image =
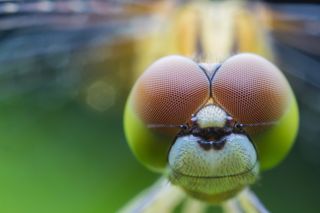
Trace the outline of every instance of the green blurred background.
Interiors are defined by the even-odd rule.
[[[0,3],[0,213],[99,213],[114,212],[121,207],[143,189],[151,185],[159,176],[142,167],[135,159],[127,146],[122,127],[123,109],[127,95],[140,72],[156,58],[173,52],[191,56],[193,50],[190,41],[195,42],[192,33],[198,32],[191,23],[193,15],[178,15],[184,7],[182,1],[173,3],[166,1],[74,1],[70,4],[60,1],[51,2],[35,1],[28,3],[15,3],[4,1]],[[297,142],[286,160],[278,167],[262,174],[261,178],[253,189],[271,212],[320,212],[319,199],[320,181],[320,127],[319,123],[320,107],[320,60],[319,5],[286,3],[288,4],[268,4],[263,17],[269,20],[264,22],[265,28],[257,30],[264,33],[266,46],[272,45],[272,56],[280,67],[284,71],[297,95],[301,113],[301,126]],[[252,7],[256,2],[250,2],[247,6]],[[179,37],[185,33],[191,36]]]

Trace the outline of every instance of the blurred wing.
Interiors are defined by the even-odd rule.
[[[134,39],[151,30],[154,23],[160,20],[159,11],[169,9],[169,4],[163,1],[144,1],[143,3],[139,1],[101,1],[97,0],[87,1],[75,0],[77,1],[28,1],[24,2],[6,1],[0,1],[0,58],[0,62],[20,58],[29,57],[41,54],[49,54],[59,52],[66,52],[78,49],[82,47],[95,46],[107,43],[111,45],[127,38]]]
[[[166,19],[165,14],[169,13],[174,7],[174,1],[145,1],[141,0],[129,1],[102,1],[98,0],[84,1],[80,0],[68,1],[44,1],[37,0],[33,1],[0,1],[0,63],[1,67],[0,74],[0,95],[1,99],[41,89],[42,93],[41,97],[47,97],[46,92],[58,97],[67,96],[66,99],[79,94],[84,96],[92,107],[98,110],[104,110],[108,104],[102,99],[111,100],[114,96],[114,91],[124,92],[128,90],[133,80],[134,67],[137,40],[146,40]]]
[[[320,89],[320,76],[318,72],[320,63],[320,5],[312,4],[263,4],[263,16],[261,17],[265,25],[266,30],[271,34],[271,41],[274,45],[275,51],[278,57],[278,61],[285,71],[294,76]]]

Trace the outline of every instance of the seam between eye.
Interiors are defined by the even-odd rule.
[[[206,68],[204,68],[199,64],[197,64],[200,69],[205,75],[209,83],[209,97],[212,97],[212,93],[211,89],[212,85],[211,87],[211,81],[209,76],[205,69]]]
[[[219,64],[215,69],[211,77],[210,82],[210,86],[216,74],[220,68],[221,68],[222,64]]]

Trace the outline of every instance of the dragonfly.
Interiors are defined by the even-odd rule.
[[[0,79],[11,79],[4,84],[1,84],[2,98],[46,87],[43,82],[48,82],[54,89],[72,92],[80,86],[87,83],[88,76],[83,68],[92,64],[107,61],[105,66],[113,64],[115,76],[121,84],[116,89],[124,93],[128,91],[136,78],[150,63],[162,56],[172,54],[179,54],[199,60],[220,61],[236,52],[254,52],[275,62],[295,84],[295,90],[300,103],[312,109],[316,114],[320,113],[314,98],[319,96],[320,80],[317,69],[320,64],[320,18],[319,5],[307,4],[248,2],[229,2],[155,1],[140,0],[128,1],[100,1],[96,0],[86,1],[77,0],[73,1],[5,1],[0,1],[0,64],[6,68],[0,75]],[[164,212],[173,210],[187,196],[180,190],[163,179],[162,179],[119,211],[128,212],[152,212],[158,208]],[[227,211],[240,212],[244,209],[254,212],[268,212],[252,192],[247,188],[236,199],[226,203],[223,208]],[[319,129],[302,120],[302,131],[309,135],[309,144],[313,144]],[[206,209],[208,205],[189,199],[184,211],[194,212]],[[105,107],[101,101],[88,101],[88,104],[98,110]],[[66,73],[59,70],[67,64],[72,68]],[[305,120],[312,119],[310,114],[306,113]],[[15,60],[23,61],[20,65],[13,64]],[[98,77],[102,73],[93,73]],[[307,89],[309,95],[305,95]],[[41,61],[39,66],[39,56]]]

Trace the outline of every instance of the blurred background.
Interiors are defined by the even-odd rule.
[[[320,212],[318,193],[320,189],[320,123],[320,6],[310,1],[248,1],[193,1],[140,0],[86,1],[79,0],[67,1],[14,1],[0,0],[0,213],[103,213],[116,211],[143,189],[152,184],[159,176],[142,167],[135,159],[127,146],[122,127],[123,111],[126,98],[135,80],[144,69],[157,58],[170,54],[179,54],[194,58],[199,56],[206,61],[220,61],[236,52],[255,52],[275,62],[287,76],[297,96],[301,114],[300,130],[296,144],[286,160],[278,167],[262,174],[261,180],[252,188],[271,212]]]

